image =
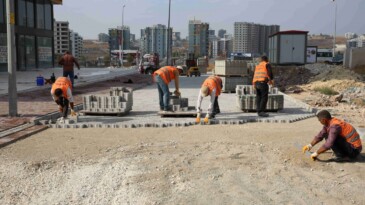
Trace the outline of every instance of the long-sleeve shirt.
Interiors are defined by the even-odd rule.
[[[210,94],[210,103],[208,109],[207,114],[212,114],[213,110],[213,106],[216,98],[216,87]],[[203,98],[203,96],[200,90],[199,93],[196,109],[197,107],[197,112],[200,112],[201,110],[201,106]]]
[[[67,98],[69,102],[73,103],[74,101],[71,90],[69,87],[67,90]],[[53,94],[51,90],[51,94],[54,101],[58,98],[54,95],[54,92]]]
[[[324,126],[323,128],[318,134],[318,135],[314,137],[319,141],[322,141],[328,134],[328,138],[327,138],[325,143],[321,146],[326,149],[330,149],[333,145],[337,137],[341,137],[339,135],[341,132],[342,131],[340,126],[338,125],[333,125],[329,127],[329,131],[327,131],[328,127]]]
[[[271,80],[275,79],[274,78],[271,65],[268,63],[267,62],[266,67],[268,74],[268,75],[270,79]]]

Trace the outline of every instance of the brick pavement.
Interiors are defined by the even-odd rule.
[[[0,131],[23,124],[29,122],[33,120],[38,116],[40,116],[57,111],[57,106],[53,101],[50,95],[50,85],[41,90],[37,90],[28,92],[23,92],[18,95],[18,109],[19,117],[13,118],[8,117],[8,96],[4,96],[0,97]],[[108,93],[110,87],[115,87],[119,86],[130,87],[136,89],[144,86],[153,82],[151,76],[138,74],[137,73],[119,77],[101,82],[90,84],[92,85],[81,85],[76,87],[73,94],[74,94],[75,104],[79,104],[82,103],[82,95],[87,94],[104,94]],[[130,84],[124,83],[128,81],[129,78],[134,82]]]

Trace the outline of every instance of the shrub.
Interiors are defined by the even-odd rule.
[[[324,86],[322,87],[318,87],[314,88],[314,91],[327,95],[335,95],[340,94],[333,89],[329,87]]]

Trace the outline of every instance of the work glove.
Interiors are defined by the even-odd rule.
[[[174,93],[176,96],[180,96],[182,94],[177,90],[175,90]]]
[[[204,119],[204,123],[208,123],[210,118],[210,116],[211,115],[207,114]]]
[[[77,114],[72,108],[71,110],[71,114],[70,112],[71,116],[76,116]]]
[[[313,146],[310,144],[306,145],[302,148],[303,153],[307,152],[305,151],[310,151],[311,150]]]
[[[199,111],[197,114],[196,123],[200,123],[200,119],[201,121],[200,116],[201,115]]]
[[[315,161],[317,158],[319,154],[316,152],[315,152],[310,155],[312,156],[310,156],[313,161]]]

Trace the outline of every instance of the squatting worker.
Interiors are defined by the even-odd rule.
[[[180,96],[179,87],[179,72],[177,68],[172,66],[165,66],[155,71],[153,75],[158,88],[159,96],[160,111],[168,111],[169,109],[169,98],[170,94],[168,85],[173,79],[175,82],[175,89],[174,93],[176,96]]]
[[[68,110],[69,104],[71,108],[71,116],[77,115],[76,114],[74,110],[74,102],[72,94],[72,87],[71,83],[69,79],[65,77],[59,77],[52,86],[51,93],[53,99],[59,106],[59,111],[61,112],[62,116],[61,121],[62,119],[67,118]]]
[[[204,122],[208,122],[210,118],[214,118],[216,114],[220,113],[220,111],[218,101],[218,97],[221,93],[222,87],[222,81],[220,77],[216,76],[209,76],[203,83],[200,90],[197,102],[197,117],[196,122],[199,123],[200,121],[200,117],[202,109],[201,108],[201,104],[204,96],[205,97],[210,96],[210,102],[207,113],[205,117]]]
[[[63,77],[69,77],[71,81],[72,85],[73,88],[74,86],[74,65],[75,63],[78,68],[79,71],[80,69],[80,67],[76,59],[71,55],[69,51],[66,51],[62,58],[60,59],[59,64],[63,66]]]
[[[345,160],[354,159],[359,155],[362,149],[362,143],[360,137],[358,133],[354,127],[348,123],[344,121],[331,116],[331,114],[326,110],[322,110],[316,115],[320,123],[324,126],[317,136],[315,136],[311,143],[307,145],[302,148],[303,152],[310,151],[316,144],[325,139],[326,141],[318,150],[311,155],[311,159],[314,160],[322,153],[330,149],[332,149],[335,155],[334,161],[341,161]]]
[[[265,112],[268,99],[269,89],[268,83],[274,86],[273,75],[271,65],[269,64],[267,56],[262,56],[259,64],[256,66],[253,79],[253,85],[256,90],[256,102],[257,112],[258,116],[264,117],[268,117],[269,115]]]

